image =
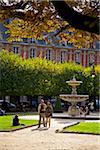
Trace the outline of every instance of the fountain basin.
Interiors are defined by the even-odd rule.
[[[87,95],[83,95],[71,94],[72,95],[68,94],[61,94],[60,97],[62,100],[70,102],[81,102],[86,100],[90,97]]]
[[[68,114],[72,116],[79,116],[80,114],[79,108],[77,108],[77,103],[80,102],[87,100],[89,97],[88,95],[84,95],[70,94],[72,95],[68,94],[61,94],[60,97],[62,100],[70,102],[70,103],[73,105],[69,106],[68,110]]]

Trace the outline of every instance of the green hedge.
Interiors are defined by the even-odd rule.
[[[56,96],[62,93],[71,93],[71,87],[66,84],[66,81],[72,79],[72,78],[74,74],[77,80],[81,80],[84,82],[78,88],[78,93],[91,95],[93,92],[93,80],[91,76],[92,67],[86,68],[84,68],[80,65],[78,65],[74,63],[66,63],[60,64],[62,63],[57,64],[53,62],[49,61],[45,59],[38,58],[25,60],[21,57],[5,50],[3,50],[0,54],[0,95],[4,95],[2,96],[9,95],[19,95],[17,96],[26,95],[33,95],[31,96],[37,95],[52,96]],[[96,74],[95,81],[96,95],[99,95],[99,84],[98,79],[99,81],[100,66],[95,66],[95,70]]]

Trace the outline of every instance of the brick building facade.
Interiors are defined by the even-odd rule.
[[[9,51],[13,51],[16,55],[17,54],[21,55],[25,59],[38,57],[45,58],[52,61],[57,62],[75,62],[79,64],[83,64],[81,65],[85,67],[92,65],[94,63],[95,65],[100,64],[100,53],[99,49],[93,49],[95,48],[88,49],[84,48],[80,49],[77,49],[73,47],[71,47],[67,45],[62,46],[62,45],[47,44],[44,42],[43,44],[42,40],[39,42],[32,41],[26,42],[21,42],[17,43],[17,42],[10,43],[6,41],[1,41],[0,44],[0,52],[3,49],[5,49]]]

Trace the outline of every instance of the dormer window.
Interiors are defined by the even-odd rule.
[[[23,38],[23,42],[26,43],[28,43],[28,38]]]
[[[64,46],[65,46],[65,42],[62,42],[61,45]]]
[[[33,38],[31,38],[30,41],[31,43],[35,43],[35,39]]]

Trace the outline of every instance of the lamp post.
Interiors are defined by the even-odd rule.
[[[94,106],[94,110],[96,110],[96,106],[95,93],[96,92],[95,89],[95,78],[96,76],[95,71],[95,67],[93,62],[92,68],[92,72],[93,84],[93,98]]]

